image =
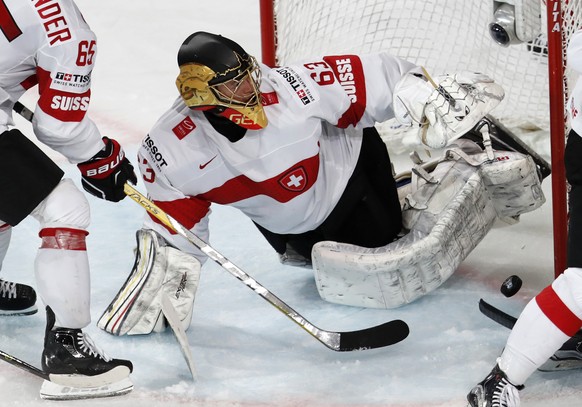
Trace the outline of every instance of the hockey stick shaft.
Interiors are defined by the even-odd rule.
[[[479,304],[479,310],[486,316],[492,320],[505,327],[509,329],[512,329],[518,319],[508,314],[488,303],[482,299],[480,299]]]
[[[348,351],[378,348],[395,344],[405,339],[409,333],[409,326],[403,320],[393,320],[377,326],[360,330],[343,332],[333,332],[320,329],[311,323],[255,280],[197,236],[184,227],[147,198],[136,189],[127,183],[123,186],[125,193],[165,225],[186,239],[224,269],[234,276],[323,344],[334,351]],[[14,105],[14,110],[28,120],[32,122],[33,112],[19,102]]]
[[[50,380],[49,374],[48,374],[41,370],[5,352],[0,350],[0,358],[5,361],[23,370],[36,376],[46,380]]]
[[[337,351],[350,351],[360,349],[378,348],[396,343],[406,338],[409,332],[408,327],[403,321],[397,320],[391,321],[384,324],[358,331],[340,332],[332,332],[323,330],[315,326],[245,272],[169,215],[142,194],[132,186],[126,183],[124,189],[126,195],[136,202],[166,226],[186,239],[224,269],[234,276],[310,334],[330,349]]]
[[[34,116],[34,113],[20,102],[17,101],[14,106],[13,110],[22,116],[22,117],[31,122]]]

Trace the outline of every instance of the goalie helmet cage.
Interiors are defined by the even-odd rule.
[[[303,0],[260,0],[262,59],[266,65],[274,66],[323,55],[385,51],[426,67],[432,76],[463,71],[485,72],[505,88],[506,98],[491,113],[508,127],[520,134],[533,130],[540,130],[551,139],[553,235],[554,243],[554,273],[557,277],[566,267],[567,227],[567,190],[563,157],[567,131],[566,104],[569,86],[573,86],[574,76],[566,70],[565,53],[567,42],[573,32],[582,26],[582,0]],[[504,3],[510,4],[516,13],[516,32],[521,42],[504,47],[497,44],[489,34],[489,23],[493,22],[495,8]],[[381,132],[390,132],[395,126],[381,126]]]

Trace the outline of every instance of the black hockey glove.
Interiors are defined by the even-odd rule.
[[[131,164],[124,154],[123,150],[117,141],[103,136],[105,147],[89,160],[79,164],[78,167],[82,175],[82,187],[89,193],[99,198],[115,202],[119,202],[126,196],[124,192],[124,185],[128,180],[135,185],[137,182],[137,177]]]

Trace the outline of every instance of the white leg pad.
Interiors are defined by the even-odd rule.
[[[498,211],[505,216],[511,216],[538,208],[544,201],[538,181],[533,192],[509,213],[500,209],[507,194],[500,192],[504,187],[494,188],[500,184],[489,185],[493,177],[486,178],[482,174],[482,167],[504,165],[506,160],[488,162],[478,166],[470,165],[463,159],[455,161],[448,160],[441,162],[430,175],[435,182],[423,182],[407,197],[403,216],[404,226],[408,233],[398,240],[385,246],[377,248],[364,248],[359,246],[329,241],[320,242],[315,245],[312,252],[313,267],[318,290],[321,297],[330,302],[361,307],[380,308],[395,308],[413,301],[438,287],[450,277],[461,263],[491,229],[498,215]],[[525,187],[509,177],[505,190],[512,197]],[[523,156],[518,153],[510,153],[517,154],[513,164],[521,168]],[[475,162],[483,162],[485,157],[484,153],[472,156]],[[528,183],[531,178],[518,177]],[[493,170],[486,170],[486,174],[497,173]]]
[[[154,331],[161,331],[165,329],[166,323],[162,313],[161,292],[165,292],[176,310],[178,316],[185,330],[189,327],[200,273],[200,263],[195,257],[167,245],[164,239],[153,230],[141,229],[136,234],[138,245],[135,264],[130,275],[114,299],[98,321],[98,327],[115,335],[149,334]]]

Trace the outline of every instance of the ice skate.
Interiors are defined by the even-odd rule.
[[[582,368],[582,333],[578,332],[577,334],[564,343],[562,347],[553,354],[543,365],[538,368],[539,371],[547,372],[556,371],[578,369]]]
[[[468,403],[468,407],[519,407],[520,403],[519,394],[519,390],[523,389],[523,386],[516,386],[509,382],[504,372],[496,365],[486,378],[474,387],[467,396]]]
[[[133,368],[132,363],[127,360],[108,358],[93,342],[88,335],[77,329],[55,327],[55,315],[51,309],[47,306],[47,326],[45,336],[44,350],[42,356],[42,369],[49,374],[50,380],[43,383],[41,390],[41,397],[45,399],[52,399],[56,400],[89,398],[113,396],[125,394],[132,390],[133,386],[129,376]]]
[[[37,313],[36,298],[36,292],[32,287],[23,284],[11,282],[6,280],[0,279],[0,316],[30,315]]]

